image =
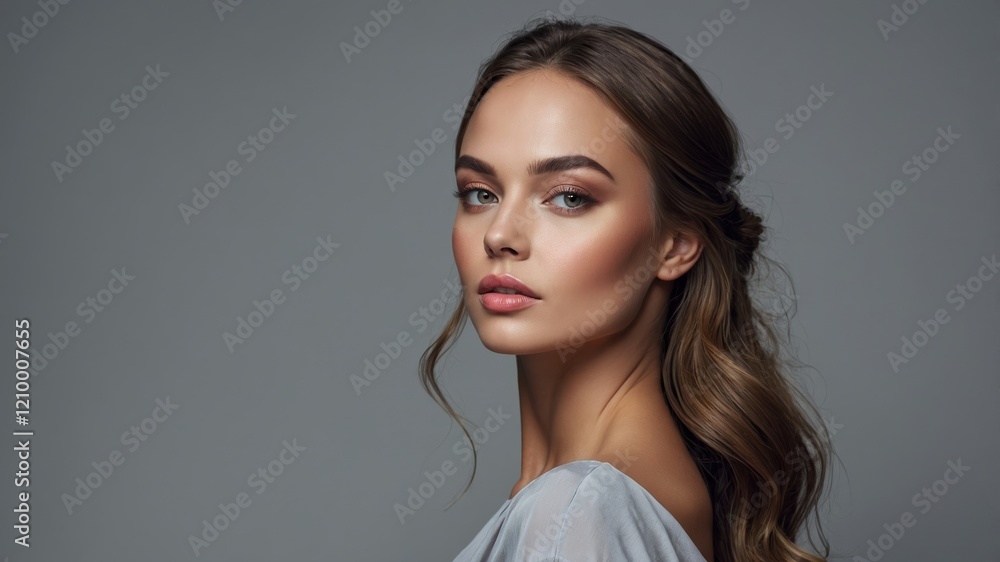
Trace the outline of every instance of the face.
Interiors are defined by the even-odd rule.
[[[655,280],[662,261],[661,246],[651,247],[652,219],[650,176],[642,159],[626,143],[626,126],[611,107],[584,84],[550,69],[518,73],[496,83],[483,98],[470,120],[462,144],[455,177],[460,194],[452,240],[454,257],[465,292],[465,305],[484,346],[497,353],[526,354],[579,348],[583,343],[620,331],[638,315],[645,292]],[[518,310],[498,308],[497,303],[519,299],[508,295],[481,296],[476,288],[488,274],[514,276],[539,297]]]

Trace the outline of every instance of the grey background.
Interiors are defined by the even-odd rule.
[[[451,251],[454,128],[444,113],[468,95],[478,66],[514,28],[547,11],[615,20],[651,34],[680,53],[725,8],[736,16],[691,62],[731,112],[751,148],[774,136],[780,146],[741,188],[772,228],[768,252],[791,271],[800,306],[793,323],[800,358],[817,369],[803,382],[828,419],[839,457],[823,519],[837,559],[861,556],[908,510],[917,522],[884,553],[884,561],[999,560],[997,467],[1000,277],[986,281],[961,311],[946,296],[1000,249],[997,155],[1000,151],[1000,5],[995,1],[860,2],[716,1],[682,2],[410,2],[348,63],[339,47],[388,3],[243,2],[220,18],[211,2],[68,3],[15,52],[8,39],[41,7],[34,1],[16,0],[2,6],[3,121],[0,210],[0,317],[5,323],[4,426],[14,431],[13,320],[28,317],[37,350],[74,320],[81,331],[31,379],[31,548],[13,545],[15,452],[3,452],[3,554],[11,560],[451,560],[500,506],[519,474],[519,432],[514,360],[483,349],[470,322],[444,365],[446,386],[461,412],[481,425],[492,407],[515,415],[483,444],[475,484],[457,505],[442,511],[465,484],[472,466],[452,449],[463,435],[417,384],[417,358],[443,325],[454,301],[422,331],[409,318],[434,300],[457,274]],[[240,174],[187,225],[178,209],[232,158],[242,163]],[[449,459],[460,468],[402,525],[392,507]],[[222,337],[275,288],[287,299],[231,354]],[[886,358],[941,307],[951,318],[897,374]],[[393,193],[382,176],[437,128],[448,137]],[[106,117],[116,128],[60,182],[51,166]],[[908,189],[852,244],[843,229],[898,178]],[[187,541],[243,491],[252,501],[197,557]],[[413,340],[359,396],[349,380],[404,330]],[[236,148],[282,107],[297,117],[248,163]],[[903,163],[931,146],[941,126],[961,136],[916,182],[903,172]],[[70,515],[62,499],[117,449],[125,459]],[[834,94],[787,141],[774,127],[822,84]],[[971,469],[923,514],[910,500],[959,459]],[[312,254],[318,235],[341,246],[293,292],[282,274]],[[123,121],[111,102],[141,83],[148,64],[170,73]],[[168,398],[179,407],[131,453],[119,437],[154,413],[155,400]],[[294,439],[302,450],[260,494],[247,481]],[[78,315],[78,306],[100,293],[119,269],[136,278],[93,317]],[[886,40],[877,24],[902,5],[920,8]]]

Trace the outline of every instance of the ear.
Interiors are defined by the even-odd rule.
[[[657,273],[657,277],[662,280],[669,281],[677,279],[692,268],[700,256],[703,247],[700,239],[695,235],[682,231],[674,231],[668,233],[662,244],[660,253],[661,259],[660,267]]]

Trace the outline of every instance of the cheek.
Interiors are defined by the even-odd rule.
[[[474,234],[457,223],[453,228],[452,237],[452,245],[453,255],[462,284],[467,288],[472,280],[466,277],[472,274],[470,270],[473,264],[477,243]],[[480,237],[479,248],[479,252],[483,253],[481,238]]]
[[[467,260],[470,256],[469,250],[470,246],[470,234],[457,222],[452,231],[452,245],[453,253],[456,263],[461,267]]]
[[[652,267],[656,263],[651,258],[645,236],[646,232],[639,224],[615,221],[618,228],[600,228],[561,240],[557,247],[549,246],[544,262],[551,265],[547,277],[554,281],[549,285],[554,298],[550,301],[553,325],[549,326],[551,333],[561,333],[563,339],[584,335],[586,339],[615,332],[634,320],[641,306],[644,287],[648,284]]]
[[[615,285],[625,278],[630,267],[630,247],[623,245],[611,244],[606,240],[599,240],[594,245],[589,245],[581,251],[564,255],[568,258],[559,269],[555,278],[560,279],[558,293],[562,302],[562,310],[573,317],[592,309],[601,308],[606,299],[615,298]]]
[[[644,259],[645,247],[644,231],[628,221],[615,221],[614,225],[601,226],[577,232],[570,236],[560,236],[544,246],[536,246],[536,251],[544,251],[546,255],[541,261],[551,266],[549,278],[554,281],[553,288],[575,300],[577,306],[593,303],[600,307],[600,301],[614,294],[615,285],[628,278],[629,274],[634,272]]]

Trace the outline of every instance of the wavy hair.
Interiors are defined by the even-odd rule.
[[[528,22],[482,64],[456,137],[455,155],[457,159],[470,117],[489,88],[499,80],[523,71],[550,69],[580,81],[602,96],[626,123],[625,141],[642,157],[650,172],[655,236],[668,230],[689,233],[702,241],[703,250],[694,266],[673,284],[661,339],[663,396],[710,491],[713,504],[713,548],[718,562],[757,561],[820,561],[829,555],[829,544],[819,524],[818,508],[832,450],[829,432],[816,408],[790,378],[792,368],[803,364],[783,354],[778,323],[795,309],[794,287],[786,270],[759,250],[765,231],[762,217],[742,203],[736,187],[743,179],[741,164],[742,145],[736,126],[694,70],[667,47],[643,33],[619,25],[544,18]],[[439,385],[434,371],[440,357],[456,342],[468,317],[462,298],[440,334],[420,356],[419,377],[424,389],[466,433],[477,461],[474,441]],[[791,297],[780,298],[790,306],[773,311],[754,298],[751,289],[772,264],[787,275]],[[820,558],[795,544],[813,508],[824,557]],[[474,459],[472,477],[456,500],[470,487],[477,463]],[[816,549],[810,529],[809,542]]]

